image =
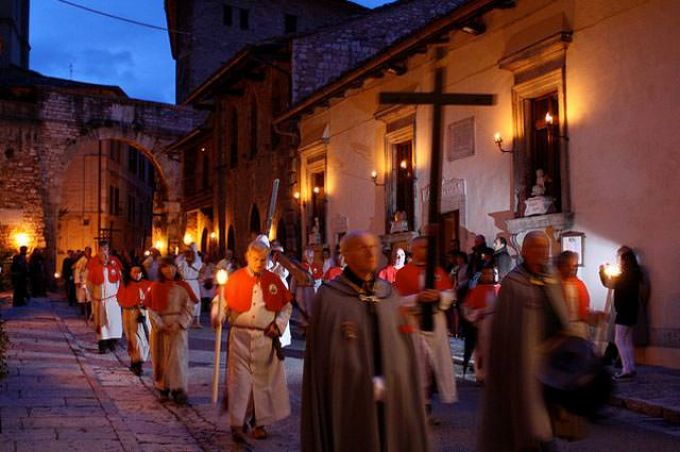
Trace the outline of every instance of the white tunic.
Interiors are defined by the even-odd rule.
[[[183,255],[179,255],[176,260],[177,269],[192,290],[197,300],[201,299],[199,280],[199,276],[202,265],[201,259],[197,256],[194,262],[190,264],[188,263]],[[193,309],[193,317],[200,317],[201,306],[200,302],[194,304]]]
[[[289,289],[287,278],[289,275],[289,271],[278,262],[274,264],[270,260],[269,265],[269,270],[279,276],[284,286]],[[280,342],[282,347],[286,347],[291,344],[292,341],[290,329],[290,322],[287,322],[284,330],[280,338]]]
[[[290,303],[277,313],[266,310],[261,287],[258,283],[253,286],[252,304],[249,310],[240,314],[231,313],[230,318],[228,361],[228,393],[230,421],[231,425],[241,427],[249,414],[249,405],[252,396],[255,417],[258,425],[266,425],[286,417],[290,414],[290,404],[284,365],[274,354],[272,339],[264,335],[263,330],[274,320],[280,331],[284,330],[290,318],[292,307]]]
[[[414,335],[414,338],[419,338],[416,348],[421,358],[423,377],[422,381],[426,391],[431,381],[431,376],[434,375],[440,400],[445,403],[452,403],[457,401],[457,392],[452,354],[449,342],[446,318],[444,311],[449,309],[454,299],[453,290],[440,291],[440,303],[434,308],[433,319],[434,326],[433,331],[427,332],[420,330],[418,335]],[[402,296],[402,305],[415,308],[417,295]],[[420,288],[424,287],[425,274],[421,271],[420,280]]]
[[[104,282],[100,285],[88,284],[93,303],[93,310],[97,332],[97,340],[118,339],[122,337],[122,320],[121,309],[117,300],[117,295],[119,282],[110,282],[108,267],[104,267]]]

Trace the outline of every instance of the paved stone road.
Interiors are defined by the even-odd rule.
[[[238,448],[231,443],[226,417],[209,403],[213,341],[213,333],[208,328],[190,331],[190,406],[179,407],[172,403],[161,403],[154,392],[147,368],[141,379],[127,371],[128,357],[124,349],[115,354],[99,355],[96,348],[94,333],[75,312],[62,302],[52,302],[34,299],[27,308],[9,308],[7,303],[0,304],[0,311],[11,339],[9,354],[10,375],[0,383],[0,451],[193,451],[206,450],[299,451],[299,416],[302,369],[302,343],[294,343],[285,362],[294,415],[268,428],[271,436],[267,441],[252,441],[249,445]],[[666,424],[662,420],[645,417],[619,410],[610,410],[610,417],[592,429],[593,434],[585,441],[569,444],[560,442],[560,451],[615,450],[680,450],[680,427]],[[435,404],[435,414],[442,424],[432,428],[433,450],[438,451],[474,451],[480,391],[472,382],[459,380],[459,403],[453,407]]]

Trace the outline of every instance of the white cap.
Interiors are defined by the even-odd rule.
[[[255,241],[258,241],[264,244],[269,248],[270,248],[270,242],[267,236],[263,234],[261,234],[256,237]]]

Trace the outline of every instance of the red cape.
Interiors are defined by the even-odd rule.
[[[104,269],[105,267],[109,269],[109,281],[113,283],[120,281],[122,270],[122,265],[118,259],[114,257],[110,257],[107,265],[104,265],[97,255],[95,256],[89,260],[87,264],[87,277],[88,281],[95,285],[100,285],[104,283]]]
[[[322,279],[323,277],[323,270],[322,266],[315,262],[310,265],[309,263],[305,262],[303,262],[302,267],[311,274],[314,279]]]
[[[130,308],[139,305],[140,300],[139,293],[140,288],[145,294],[145,301],[148,298],[151,286],[151,282],[147,280],[142,280],[140,281],[130,281],[128,285],[121,284],[118,289],[117,298],[119,305],[124,308]]]
[[[264,302],[267,310],[273,312],[278,312],[292,299],[292,295],[283,284],[279,276],[265,269],[259,278],[251,274],[246,267],[233,272],[229,277],[226,287],[226,298],[229,309],[239,313],[246,312],[251,308],[252,302],[253,288],[259,279],[262,288]]]
[[[423,290],[420,281],[420,275],[425,271],[425,267],[420,267],[413,264],[409,263],[397,272],[394,285],[402,296],[407,296],[419,293]],[[446,272],[441,268],[437,266],[435,276],[435,288],[440,291],[452,289],[452,285]]]
[[[335,278],[343,273],[343,271],[342,267],[336,266],[328,269],[326,273],[325,273],[323,277],[323,281],[329,281]]]
[[[578,298],[579,304],[578,309],[579,319],[584,320],[588,319],[588,314],[590,302],[589,295],[588,291],[583,281],[576,277],[571,277],[563,281],[567,284],[571,284],[575,285],[578,293]]]
[[[473,288],[466,297],[464,303],[468,308],[477,310],[478,309],[485,309],[487,306],[487,294],[492,293],[494,297],[497,297],[500,289],[500,284],[480,284]]]

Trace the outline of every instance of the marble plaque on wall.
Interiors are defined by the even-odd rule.
[[[469,117],[452,123],[447,126],[447,136],[446,153],[448,161],[452,161],[467,157],[474,155],[475,149],[475,123],[474,116]]]

